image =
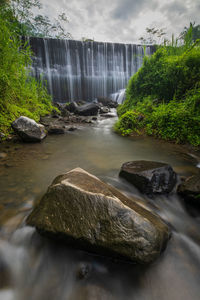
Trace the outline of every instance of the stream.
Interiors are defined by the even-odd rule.
[[[122,163],[132,160],[149,160],[165,162],[171,165],[180,177],[198,173],[198,160],[181,146],[154,139],[150,137],[122,137],[113,132],[112,127],[117,118],[112,118],[99,121],[95,124],[64,135],[55,136],[49,136],[40,144],[25,144],[19,143],[0,144],[0,152],[6,153],[5,157],[0,159],[0,300],[198,300],[200,293],[200,213],[185,206],[184,202],[174,192],[167,196],[157,196],[152,199],[139,193],[137,189],[118,176]],[[95,175],[104,181],[116,187],[130,197],[137,197],[140,204],[160,215],[163,220],[168,223],[172,230],[172,236],[165,251],[155,263],[149,266],[141,266],[112,260],[76,249],[42,237],[32,228],[25,225],[25,219],[30,212],[35,202],[39,200],[55,177],[76,167],[80,167]],[[78,276],[81,267],[86,266],[87,274],[83,279]]]

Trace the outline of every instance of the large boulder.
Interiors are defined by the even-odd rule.
[[[200,174],[197,174],[186,179],[183,183],[178,186],[177,193],[182,196],[187,203],[198,207],[199,209],[200,207]]]
[[[165,248],[169,235],[169,230],[167,225],[163,223],[160,217],[143,208],[136,203],[125,196],[116,189],[101,181],[96,177],[79,168],[76,168],[63,175],[58,176],[49,187],[46,193],[30,214],[26,221],[28,225],[35,226],[40,233],[52,237],[62,239],[70,244],[86,250],[105,255],[123,258],[141,263],[149,263],[155,260]]]
[[[77,114],[81,116],[95,116],[97,115],[99,110],[99,106],[95,103],[89,103],[79,106],[76,107],[75,114]]]
[[[21,116],[12,123],[12,127],[19,137],[25,142],[39,142],[43,140],[46,136],[46,134],[45,127],[42,125],[35,122],[34,120],[24,116]]]
[[[121,168],[119,175],[127,180],[140,190],[143,193],[149,194],[158,193],[167,193],[171,192],[174,187],[176,183],[176,174],[170,165],[164,163],[149,161],[145,161],[132,161],[124,163]]]

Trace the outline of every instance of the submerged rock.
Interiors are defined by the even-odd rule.
[[[158,193],[167,193],[171,192],[174,187],[176,183],[176,174],[170,165],[164,163],[149,161],[131,161],[123,164],[120,171],[119,175],[127,180],[135,186],[143,193],[149,194]]]
[[[200,174],[197,174],[186,179],[183,183],[178,186],[177,193],[183,197],[186,202],[188,202],[188,204],[191,204],[200,208]]]
[[[45,138],[46,137],[46,133],[45,128],[44,126],[35,122],[34,120],[24,116],[21,116],[12,123],[12,127],[19,137],[25,142],[39,142]]]
[[[86,250],[105,255],[123,258],[141,263],[149,263],[155,260],[165,248],[169,235],[169,230],[167,225],[163,223],[159,217],[146,210],[111,186],[101,181],[96,177],[79,168],[76,168],[68,173],[58,176],[49,187],[46,193],[32,212],[27,219],[27,224],[36,227],[40,233],[51,237],[62,239],[70,244]]]
[[[48,133],[51,134],[64,134],[65,132],[64,128],[62,126],[56,125],[51,125],[48,130]]]

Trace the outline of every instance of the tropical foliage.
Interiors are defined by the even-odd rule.
[[[11,129],[10,125],[12,121],[21,115],[24,115],[32,118],[38,121],[41,115],[44,115],[48,113],[52,110],[51,99],[45,87],[41,83],[36,81],[34,78],[30,77],[31,53],[29,46],[23,43],[18,33],[19,22],[13,14],[12,9],[5,0],[5,3],[1,2],[0,11],[0,90],[0,131],[8,135]]]
[[[194,42],[191,38],[191,31],[190,29],[185,37],[185,43],[181,46],[174,45],[168,46],[160,46],[154,54],[150,57],[145,57],[142,67],[130,80],[126,90],[126,100],[118,109],[119,120],[115,126],[115,130],[123,135],[131,134],[133,132],[140,132],[155,136],[164,139],[184,143],[189,143],[193,145],[200,145],[200,52],[199,39]]]

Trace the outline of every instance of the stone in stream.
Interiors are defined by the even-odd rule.
[[[97,115],[99,110],[99,106],[95,103],[88,103],[81,106],[78,106],[76,107],[75,114],[77,114],[81,116],[95,116]]]
[[[103,104],[103,106],[106,106],[110,108],[117,108],[118,105],[119,104],[111,99],[104,97],[98,97],[97,100],[99,103]]]
[[[143,193],[149,194],[158,193],[168,193],[172,191],[176,183],[176,174],[170,165],[163,163],[150,161],[146,161],[140,160],[142,161],[133,161],[127,162],[123,164],[120,171],[119,176],[123,177],[131,183],[136,187]]]
[[[51,125],[48,130],[48,133],[51,134],[64,134],[65,132],[64,128],[62,127],[64,126],[55,125]]]
[[[75,113],[75,112],[78,106],[76,102],[72,101],[74,102],[70,102],[68,105],[67,103],[65,107],[69,112],[74,113]]]
[[[26,220],[27,224],[35,227],[40,233],[53,238],[61,239],[70,244],[85,250],[118,258],[122,258],[144,264],[152,262],[156,259],[165,248],[170,235],[168,226],[156,215],[138,205],[113,187],[99,180],[98,178],[79,168],[76,168],[63,175],[58,176],[49,187],[46,193],[33,210]]]
[[[198,207],[200,208],[200,174],[198,174],[188,178],[182,183],[178,186],[177,193],[182,196],[187,203]]]
[[[25,142],[39,142],[43,140],[46,136],[46,134],[45,127],[42,125],[35,122],[34,120],[24,116],[21,116],[12,123],[12,127],[19,137]]]

